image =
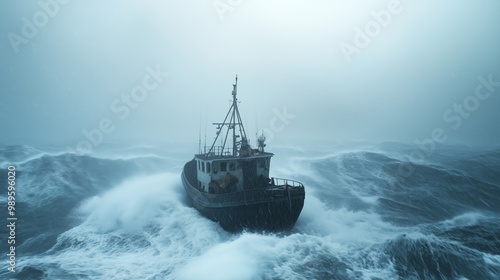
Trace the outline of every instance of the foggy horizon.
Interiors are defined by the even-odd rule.
[[[272,146],[301,145],[305,143],[386,142],[414,143],[432,138],[436,128],[443,144],[496,145],[500,142],[498,125],[500,102],[500,40],[497,35],[500,20],[494,15],[500,8],[500,3],[493,1],[461,1],[381,1],[344,3],[340,1],[232,1],[232,6],[223,1],[195,1],[188,3],[169,1],[84,1],[6,1],[2,10],[0,56],[3,62],[0,69],[0,114],[3,126],[0,143],[77,148],[78,142],[95,140],[93,147],[103,144],[134,145],[163,145],[170,143],[188,143],[197,147],[200,130],[209,145],[216,133],[211,123],[222,121],[228,109],[234,77],[238,75],[238,100],[243,120],[253,146],[256,132],[264,130]],[[97,136],[96,128],[102,132],[102,138]]]
[[[164,279],[209,280],[260,279],[265,280],[350,279],[498,279],[500,269],[500,107],[500,1],[362,0],[197,0],[185,1],[163,0],[20,0],[3,2],[0,11],[0,179],[4,184],[0,199],[3,203],[1,237],[3,260],[0,279]],[[237,76],[237,101],[232,95]]]

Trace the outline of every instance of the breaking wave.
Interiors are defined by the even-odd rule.
[[[215,223],[202,217],[187,202],[180,178],[181,165],[192,156],[140,147],[110,152],[105,154],[81,155],[23,146],[0,147],[0,179],[6,181],[6,167],[13,163],[18,171],[16,195],[18,224],[16,240],[17,260],[16,274],[12,274],[5,269],[0,272],[0,278],[15,277],[22,279],[432,279],[496,279],[500,273],[500,149],[479,150],[449,147],[438,150],[424,160],[414,163],[406,159],[412,147],[399,144],[383,144],[360,149],[330,148],[318,151],[277,148],[271,171],[275,177],[289,177],[303,182],[307,188],[305,206],[294,229],[290,232],[270,234],[245,232],[235,234],[226,232]],[[413,174],[401,176],[401,165],[413,167]],[[0,200],[6,202],[6,193],[1,193]],[[0,216],[6,220],[6,210]],[[6,232],[2,228],[2,243]]]

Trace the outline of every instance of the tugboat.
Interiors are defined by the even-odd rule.
[[[253,149],[249,143],[238,108],[237,90],[238,76],[233,86],[232,97],[232,104],[222,123],[213,123],[217,128],[215,140],[210,147],[205,146],[204,151],[199,151],[192,160],[186,163],[183,169],[182,176],[183,185],[192,204],[201,214],[210,219],[219,223],[225,230],[234,232],[243,230],[258,231],[279,231],[291,229],[295,224],[300,214],[304,204],[305,192],[303,184],[289,179],[269,178],[271,156],[275,154],[264,151],[266,137],[262,134],[257,140],[258,149]],[[220,140],[220,146],[215,144]],[[232,137],[232,141],[227,140]]]

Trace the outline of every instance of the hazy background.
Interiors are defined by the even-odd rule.
[[[276,111],[284,110],[295,116],[282,130],[274,132],[272,145],[286,145],[300,143],[358,141],[369,142],[392,141],[409,142],[430,137],[432,130],[441,127],[449,137],[448,143],[463,143],[471,145],[499,144],[500,88],[454,131],[443,119],[443,113],[474,93],[480,74],[500,82],[500,1],[439,1],[399,1],[403,9],[372,41],[348,62],[339,47],[342,42],[353,45],[357,27],[363,29],[373,18],[371,13],[386,9],[389,1],[265,0],[221,1],[203,0],[181,1],[69,1],[25,44],[19,45],[17,54],[9,39],[9,32],[22,36],[23,16],[32,22],[37,12],[43,11],[38,1],[3,1],[0,11],[0,144],[20,144],[74,147],[85,138],[81,131],[96,129],[103,118],[111,119],[116,130],[104,136],[104,142],[128,145],[147,144],[189,143],[197,148],[199,129],[208,124],[208,140],[214,136],[210,123],[222,121],[228,107],[234,75],[239,74],[239,97],[242,114],[253,143],[256,129],[269,128]],[[171,75],[123,120],[110,107],[112,103],[142,83],[147,67],[157,67]],[[224,12],[222,20],[214,6],[218,2],[235,4],[231,11]]]

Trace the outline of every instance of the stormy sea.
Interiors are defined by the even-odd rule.
[[[500,148],[473,148],[462,146],[443,145],[421,153],[417,159],[409,157],[419,147],[398,143],[373,144],[331,145],[309,150],[290,147],[275,147],[271,150],[275,155],[271,163],[271,176],[300,180],[307,188],[304,208],[293,230],[279,233],[257,232],[228,233],[217,224],[203,217],[189,205],[180,178],[183,163],[193,158],[193,149],[161,149],[145,146],[106,150],[85,155],[49,148],[22,146],[0,146],[1,218],[1,262],[0,279],[305,279],[500,279]],[[15,231],[9,229],[8,194],[8,168],[15,169]],[[14,233],[15,272],[9,271],[10,236]]]

